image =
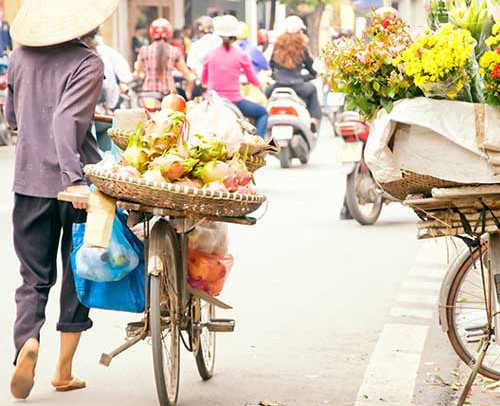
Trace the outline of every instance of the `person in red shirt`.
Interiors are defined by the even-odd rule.
[[[266,109],[260,105],[243,98],[240,91],[240,74],[242,70],[247,78],[248,82],[256,86],[261,87],[252,67],[250,59],[246,53],[237,47],[233,45],[235,42],[240,32],[240,27],[238,21],[234,16],[228,15],[213,18],[214,30],[214,34],[221,36],[223,42],[222,45],[209,52],[205,57],[203,65],[203,70],[201,80],[202,84],[210,90],[216,91],[218,95],[231,101],[238,107],[244,116],[255,119],[255,124],[258,136],[265,137],[267,129],[268,114]]]
[[[135,76],[144,73],[145,80],[142,87],[142,91],[147,92],[157,92],[165,95],[175,88],[175,83],[173,75],[174,68],[181,72],[189,83],[194,79],[194,75],[190,72],[185,63],[181,50],[167,42],[173,37],[173,28],[168,20],[161,18],[153,21],[150,27],[150,36],[153,41],[151,45],[144,47],[140,49],[135,69]]]

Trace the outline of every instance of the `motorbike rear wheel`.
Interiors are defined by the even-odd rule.
[[[376,184],[372,177],[371,173],[365,169],[360,161],[356,166],[352,172],[347,176],[346,185],[346,202],[350,212],[355,220],[362,225],[371,225],[376,222],[380,214],[383,204],[383,195],[376,190]]]
[[[285,147],[281,147],[279,154],[279,156],[280,164],[281,168],[289,168],[291,165],[292,158],[292,154],[291,150],[289,146]]]

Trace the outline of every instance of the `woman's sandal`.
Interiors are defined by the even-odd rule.
[[[69,383],[62,385],[56,385],[52,384],[56,391],[60,392],[64,392],[76,390],[85,388],[86,387],[86,383],[85,381],[78,378],[72,378],[72,379]]]

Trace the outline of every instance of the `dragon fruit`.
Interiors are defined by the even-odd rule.
[[[185,114],[178,112],[173,112],[169,110],[162,110],[155,113],[151,114],[146,129],[144,138],[147,146],[157,152],[162,153],[172,147],[183,132],[185,120]]]
[[[192,171],[194,167],[198,162],[198,160],[192,159],[185,159],[173,152],[168,152],[159,157],[155,158],[150,165],[150,169],[154,169],[159,168],[161,174],[166,180],[171,181],[177,180],[188,175]]]
[[[223,182],[219,181],[215,181],[204,185],[203,190],[206,190],[216,192],[226,192],[228,191]]]
[[[254,190],[249,186],[239,186],[236,191],[237,192],[243,195],[251,195],[255,194]]]
[[[198,159],[203,162],[208,162],[212,160],[223,160],[227,159],[228,155],[227,145],[226,141],[214,135],[210,136],[204,136],[197,134],[190,137],[190,147],[189,152],[192,157]]]
[[[213,160],[203,164],[199,164],[193,172],[193,176],[202,180],[204,184],[207,184],[218,181],[223,182],[226,177],[230,174],[230,169],[229,165],[225,162]]]
[[[125,177],[138,178],[140,177],[140,173],[135,167],[131,166],[123,166],[119,165],[114,168],[113,173],[116,175]]]
[[[248,186],[253,179],[252,176],[243,160],[237,157],[233,157],[233,159],[228,163],[233,172],[235,177],[237,180],[239,185],[244,186]]]
[[[143,171],[145,167],[148,160],[148,155],[147,151],[143,147],[141,135],[140,126],[139,124],[135,133],[130,137],[128,145],[122,156],[123,160],[126,164],[135,167],[139,172]]]
[[[186,179],[181,179],[172,183],[181,186],[192,188],[202,188],[203,186],[203,182],[199,179],[194,179],[184,178]]]
[[[166,182],[165,178],[162,176],[161,171],[159,167],[157,167],[153,169],[148,169],[147,171],[143,173],[142,178],[148,181],[157,182]]]

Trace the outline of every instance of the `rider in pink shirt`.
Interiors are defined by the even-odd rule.
[[[249,57],[241,50],[233,45],[239,33],[239,25],[236,18],[229,15],[214,18],[214,33],[222,37],[223,44],[217,48],[209,52],[204,59],[203,70],[201,79],[202,85],[207,86],[209,90],[215,90],[219,96],[226,98],[235,104],[246,117],[255,119],[255,123],[257,130],[257,134],[264,138],[267,128],[268,113],[264,107],[256,103],[250,101],[243,98],[240,91],[240,72],[244,72],[249,83],[259,86],[261,86],[253,70]]]

